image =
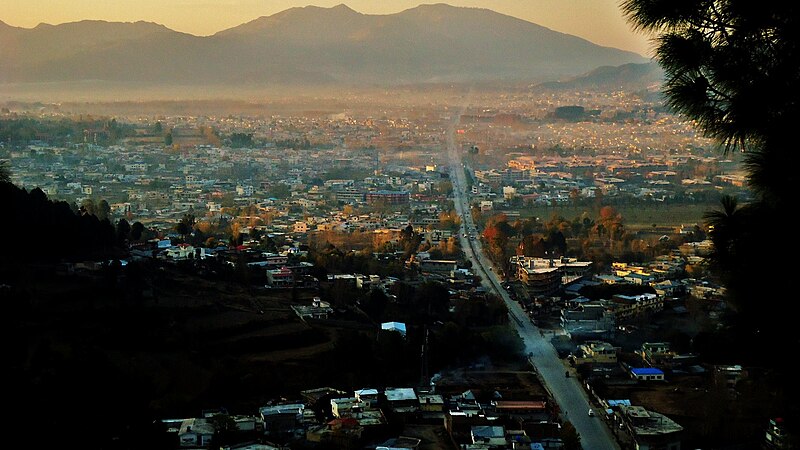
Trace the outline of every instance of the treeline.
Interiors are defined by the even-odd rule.
[[[67,118],[49,119],[43,119],[28,117],[0,118],[0,142],[15,147],[22,147],[34,141],[39,141],[54,145],[63,145],[83,143],[89,143],[101,145],[113,145],[123,138],[134,135],[133,125],[120,123],[113,119],[101,118],[71,119]]]
[[[101,220],[95,215],[75,211],[66,201],[51,202],[40,189],[36,188],[29,192],[10,183],[0,183],[0,197],[10,202],[11,208],[2,222],[4,230],[3,235],[7,238],[6,247],[2,259],[11,264],[18,262],[49,261],[113,258],[121,255],[122,247],[117,228],[107,219]]]

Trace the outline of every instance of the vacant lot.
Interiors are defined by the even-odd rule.
[[[717,207],[717,203],[699,204],[669,204],[653,202],[633,205],[614,205],[615,209],[622,215],[625,225],[629,227],[649,227],[653,224],[660,226],[678,226],[684,224],[702,224],[704,212]],[[520,210],[521,217],[538,217],[543,221],[549,220],[553,214],[559,215],[569,220],[580,216],[585,212],[595,219],[598,215],[597,209],[589,206],[570,206],[540,206],[526,207]]]

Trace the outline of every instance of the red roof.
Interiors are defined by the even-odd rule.
[[[496,401],[495,403],[496,409],[511,410],[544,410],[546,406],[546,402],[542,401]]]

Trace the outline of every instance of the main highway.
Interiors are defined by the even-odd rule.
[[[472,270],[482,278],[483,286],[497,294],[507,305],[511,321],[523,340],[525,351],[546,387],[559,406],[562,419],[571,422],[575,427],[581,438],[582,447],[587,450],[619,450],[619,445],[601,417],[602,412],[590,405],[588,398],[578,379],[573,376],[565,377],[566,368],[553,346],[530,320],[519,304],[511,298],[502,286],[489,261],[483,254],[480,241],[471,215],[465,170],[455,137],[461,114],[466,109],[466,105],[458,111],[446,133],[446,143],[448,155],[451,181],[453,186],[455,209],[461,218],[460,242],[467,258],[473,263]],[[589,416],[589,408],[594,408],[597,415]]]

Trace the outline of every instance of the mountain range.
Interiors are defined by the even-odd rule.
[[[590,89],[607,91],[620,89],[629,90],[638,90],[662,86],[664,79],[664,70],[655,62],[647,63],[629,63],[617,66],[601,66],[585,74],[560,81],[550,81],[539,84],[538,87],[551,90],[583,90]]]
[[[178,32],[156,23],[84,21],[55,25],[42,24],[30,29],[10,26],[0,21],[0,83],[39,82],[69,82],[95,80],[118,82],[199,84],[261,84],[276,83],[299,84],[388,84],[501,80],[554,80],[586,73],[598,67],[647,62],[641,55],[613,48],[600,46],[578,37],[558,32],[536,24],[485,9],[434,4],[420,6],[390,15],[368,15],[357,12],[344,5],[328,8],[310,6],[293,8],[204,37]]]

